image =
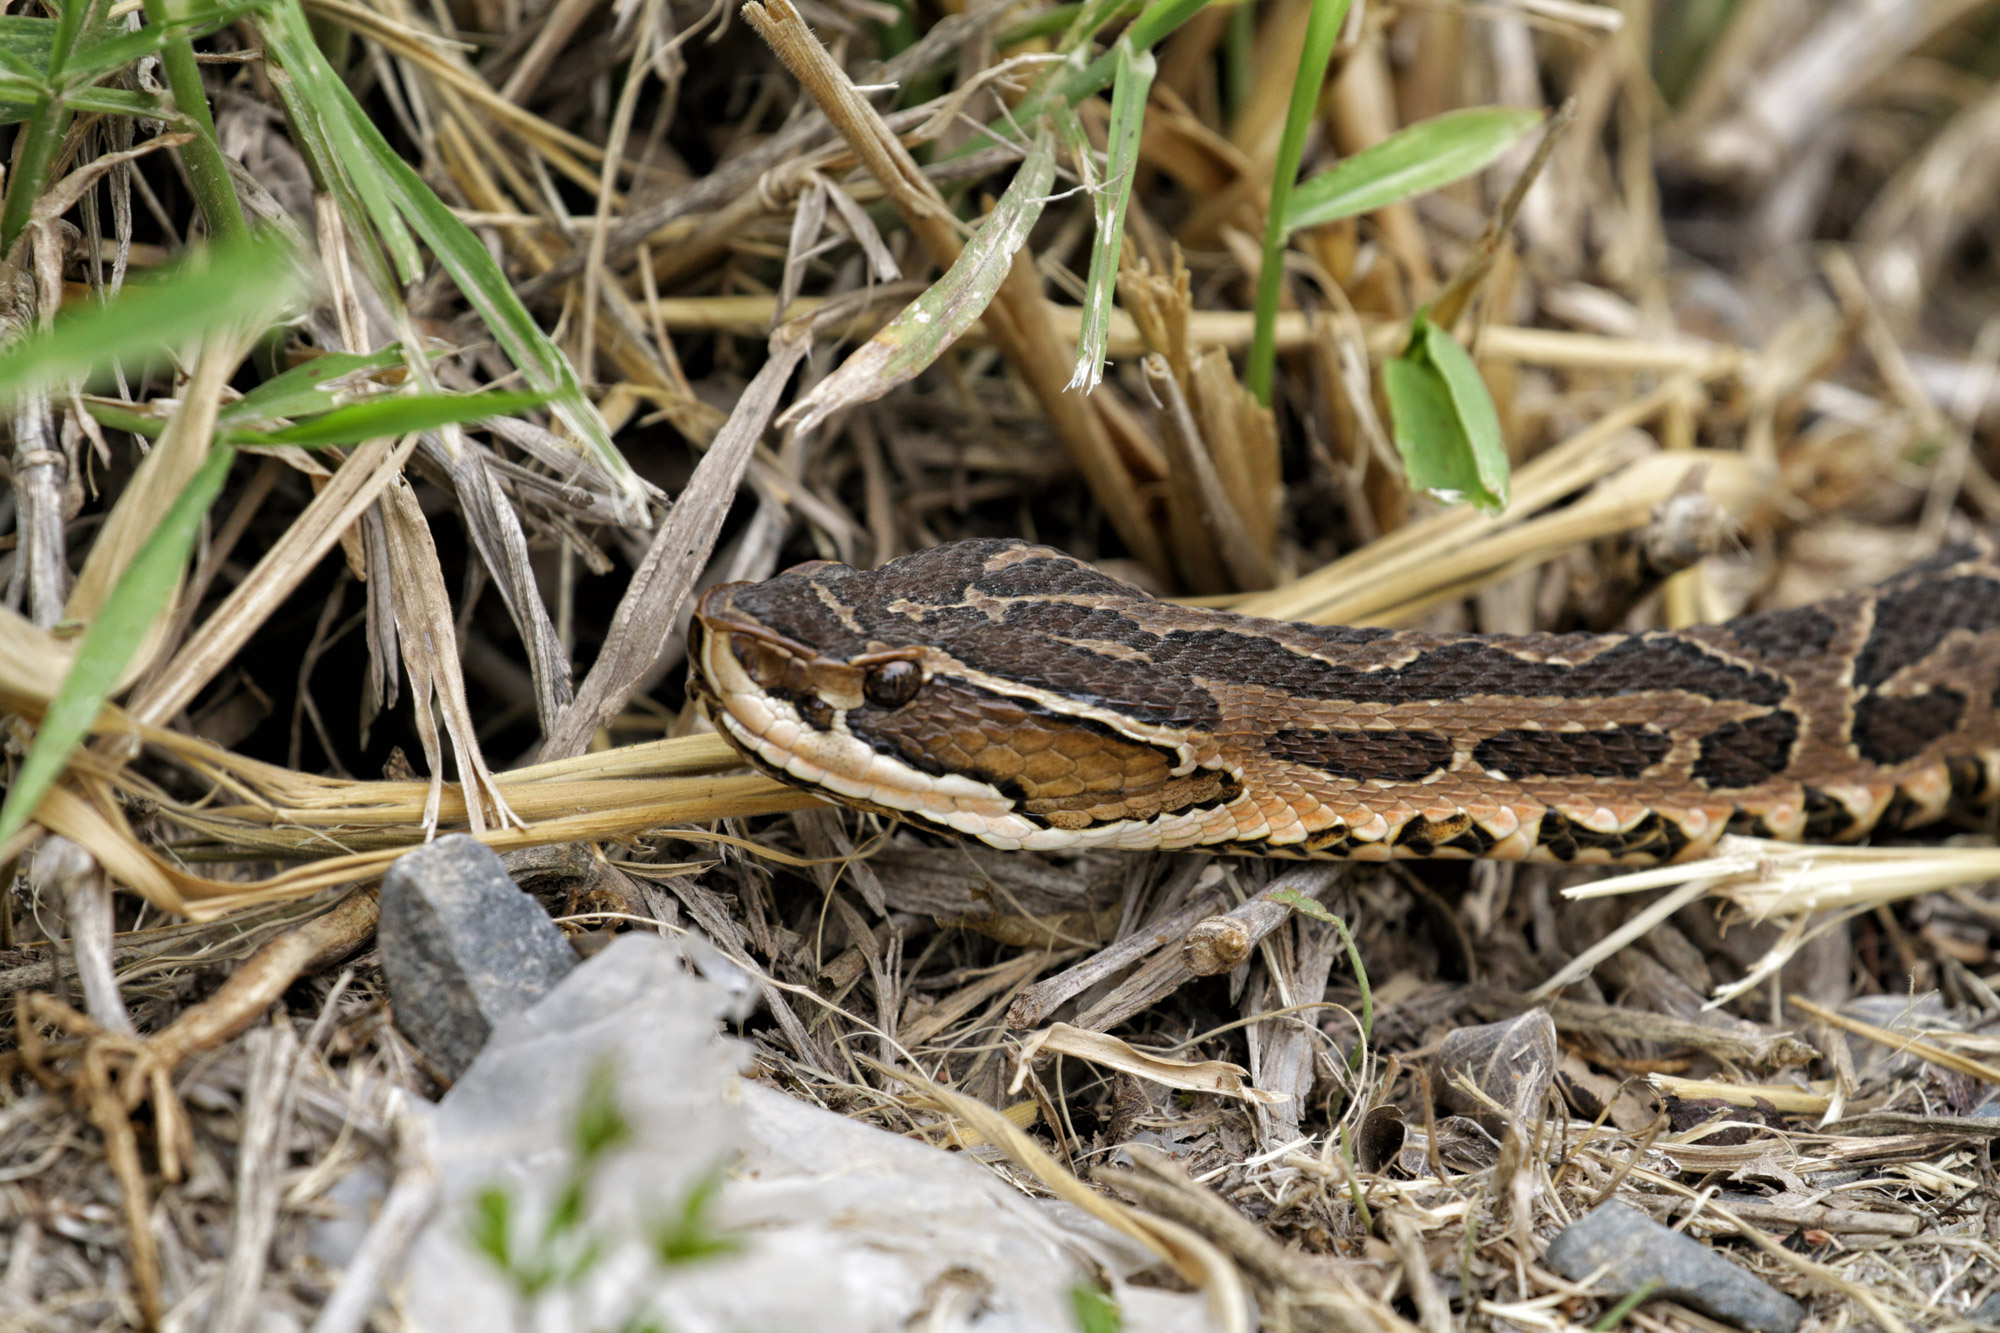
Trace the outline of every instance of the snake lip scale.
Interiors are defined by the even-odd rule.
[[[1005,848],[1192,848],[1277,856],[1531,859],[1638,866],[1699,858],[1727,831],[1791,841],[1849,842],[1989,807],[2000,790],[2000,558],[1990,535],[1954,547],[1870,590],[1709,626],[1631,634],[1475,635],[1290,624],[1164,603],[1061,552],[1016,541],[952,542],[869,571],[818,560],[762,582],[718,585],[700,599],[689,643],[693,687],[722,734],[760,770],[829,798]]]

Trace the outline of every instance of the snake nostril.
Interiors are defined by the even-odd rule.
[[[894,660],[868,670],[863,682],[863,693],[869,701],[885,709],[899,708],[915,696],[922,683],[922,671],[915,663],[905,660]]]

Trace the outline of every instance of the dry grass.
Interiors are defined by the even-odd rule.
[[[1171,855],[1004,856],[885,829],[743,772],[686,705],[682,637],[693,592],[815,556],[870,564],[958,536],[1033,535],[1169,594],[1289,619],[1504,630],[1691,623],[1809,599],[1884,575],[2000,512],[1992,427],[2000,420],[1995,5],[1973,1],[1369,5],[1344,30],[1307,150],[1307,173],[1457,106],[1575,104],[1501,245],[1480,240],[1533,147],[1460,184],[1293,236],[1268,409],[1239,384],[1268,195],[1309,0],[1202,9],[1157,47],[1103,386],[1068,392],[1091,252],[1092,201],[1064,174],[1021,251],[986,264],[991,305],[934,367],[873,402],[834,383],[814,430],[781,415],[969,248],[1036,132],[1007,122],[1047,71],[1053,24],[1031,3],[904,11],[868,0],[720,5],[308,0],[347,84],[486,255],[400,283],[396,239],[313,134],[309,81],[264,16],[216,25],[201,65],[241,209],[301,238],[314,284],[280,346],[228,327],[87,400],[154,418],[156,443],[96,421],[76,380],[16,398],[0,521],[0,701],[11,781],[98,614],[236,400],[277,366],[401,346],[350,383],[463,393],[558,373],[462,266],[491,262],[588,394],[478,426],[413,429],[341,449],[247,448],[88,744],[1,853],[0,992],[17,1017],[0,1058],[0,1328],[211,1327],[318,1318],[338,1278],[311,1250],[312,1222],[366,1174],[399,1181],[377,1254],[421,1211],[423,1158],[397,1098],[441,1091],[393,1027],[372,948],[374,880],[439,828],[481,835],[583,944],[626,928],[700,933],[761,984],[756,1075],[806,1100],[978,1155],[1031,1192],[1076,1200],[1160,1255],[1162,1280],[1255,1294],[1271,1328],[1575,1328],[1616,1303],[1541,1265],[1554,1231],[1614,1195],[1705,1239],[1808,1305],[1817,1327],[1916,1328],[1964,1319],[2000,1286],[1989,1099],[2000,1073],[1992,836],[1951,847],[1796,851],[1733,840],[1712,863],[1629,876],[1512,865],[1285,868]],[[231,226],[198,123],[133,150],[133,119],[107,110],[67,118],[5,277],[10,330]],[[1378,385],[1419,307],[1471,292],[1459,329],[1496,404],[1515,472],[1505,513],[1442,506],[1405,485]],[[1453,1061],[1466,1030],[1507,1020],[1525,1055],[1504,1087]],[[1713,1324],[1658,1300],[1625,1316],[1648,1333]],[[1111,108],[1083,101],[1080,130],[1102,143]]]

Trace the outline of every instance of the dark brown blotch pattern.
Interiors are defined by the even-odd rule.
[[[1528,729],[1503,730],[1479,743],[1472,755],[1477,768],[1516,781],[1533,778],[1586,777],[1635,779],[1666,758],[1672,747],[1672,737],[1654,728],[1635,725],[1623,725],[1606,730],[1584,731]]]
[[[1779,775],[1789,767],[1800,732],[1799,717],[1788,711],[1777,711],[1750,719],[1726,723],[1702,737],[1691,773],[1695,780],[1713,790],[1750,788]]]
[[[1265,752],[1280,761],[1308,766],[1335,777],[1354,780],[1419,781],[1450,766],[1454,753],[1453,741],[1439,732],[1386,729],[1279,729],[1263,741]]]
[[[1970,576],[1937,580],[1877,597],[1870,634],[1855,660],[1853,683],[1857,689],[1883,684],[1901,670],[1926,658],[1953,630],[1962,629],[1977,633],[2000,629],[2000,580]]]
[[[1859,700],[1854,707],[1852,738],[1856,752],[1871,763],[1890,765],[1914,760],[1934,743],[1958,728],[1968,701],[1963,693],[1938,687],[1922,694],[1907,696],[1868,695]]]

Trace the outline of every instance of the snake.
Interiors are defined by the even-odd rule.
[[[2000,790],[2000,556],[1992,533],[1955,544],[1873,588],[1708,625],[1627,633],[1477,634],[1281,622],[1164,601],[1051,547],[998,538],[948,542],[869,570],[814,560],[760,582],[720,584],[703,593],[688,631],[692,691],[719,731],[755,768],[833,801],[1005,849],[1179,849],[1310,858],[1477,858],[1643,866],[1700,859],[1727,833],[1794,842],[1845,843],[1990,811]]]

